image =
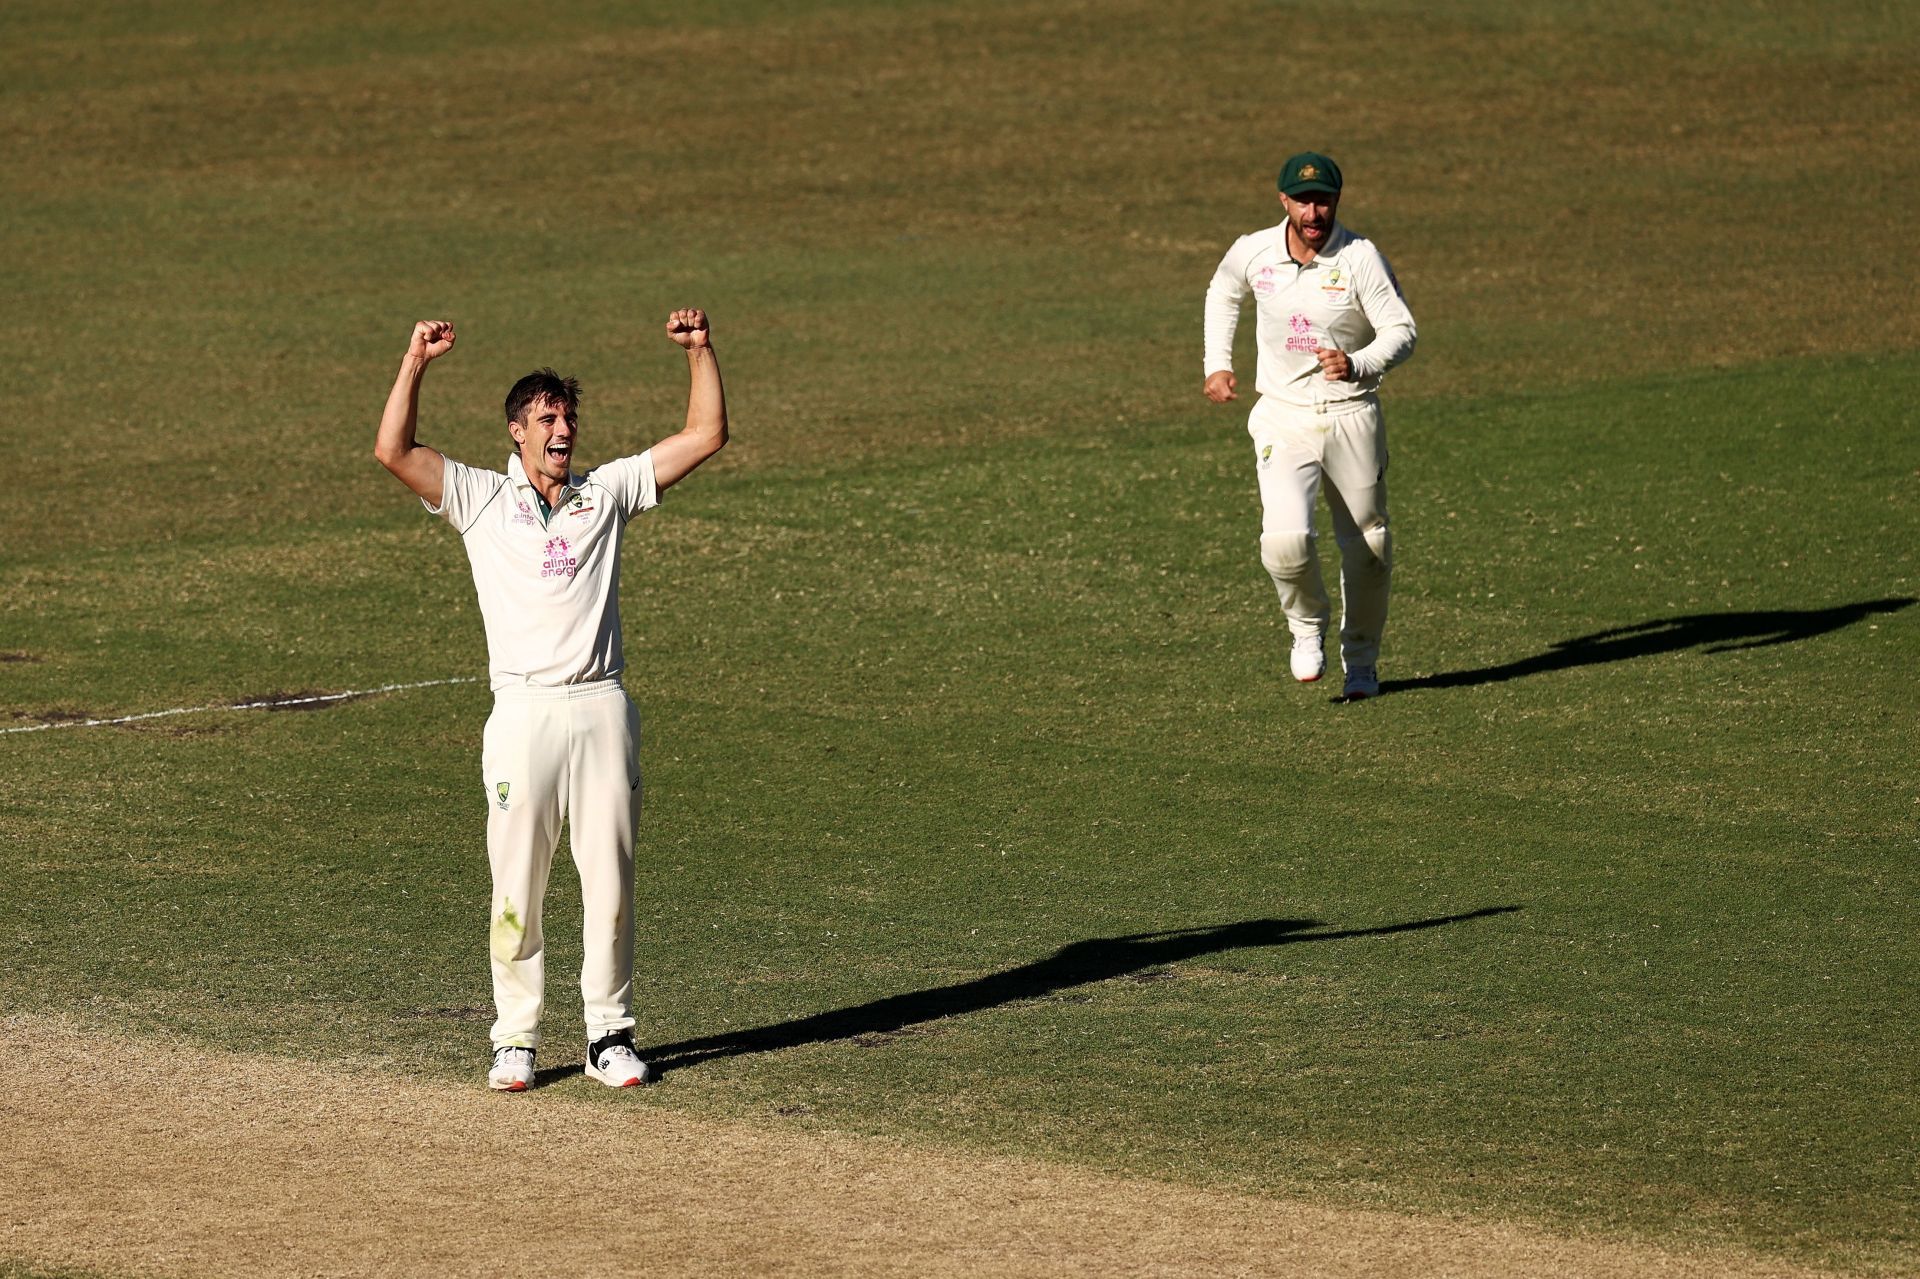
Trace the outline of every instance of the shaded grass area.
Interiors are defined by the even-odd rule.
[[[1910,359],[1790,365],[1395,410],[1399,575],[1384,699],[1347,708],[1283,679],[1283,628],[1254,558],[1255,503],[1237,414],[1186,424],[1096,424],[982,454],[925,448],[841,469],[763,467],[702,475],[634,529],[626,572],[630,681],[648,727],[642,1002],[651,1049],[671,1070],[647,1103],[1054,1155],[1137,1173],[1396,1207],[1497,1212],[1650,1237],[1724,1243],[1896,1272],[1912,1260],[1912,948],[1898,904],[1911,899],[1916,578],[1904,440],[1920,366]],[[0,1003],[179,1029],[234,1048],[373,1056],[396,1068],[472,1077],[487,1025],[477,745],[486,692],[465,685],[297,714],[246,713],[0,738],[19,919],[0,968]],[[395,492],[385,517],[81,559],[57,593],[38,564],[7,569],[9,644],[38,660],[0,664],[0,705],[134,709],[219,696],[241,671],[296,689],[478,670],[482,651],[457,542]],[[555,894],[547,1080],[578,1089],[566,977],[579,956],[566,873]],[[1659,639],[1591,655],[1566,642],[1622,627]],[[1793,470],[1813,433],[1846,465]]]

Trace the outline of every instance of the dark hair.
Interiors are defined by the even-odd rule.
[[[506,421],[524,421],[528,409],[537,402],[546,401],[562,406],[566,417],[571,420],[577,417],[581,389],[578,380],[569,376],[564,378],[551,368],[541,368],[517,381],[507,395],[504,406]]]

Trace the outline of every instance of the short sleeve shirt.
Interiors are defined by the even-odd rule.
[[[459,531],[469,558],[488,643],[491,688],[563,686],[618,677],[624,666],[619,604],[620,544],[629,519],[660,504],[650,451],[571,476],[547,515],[517,455],[510,458],[504,475],[445,459],[440,507],[427,507]]]

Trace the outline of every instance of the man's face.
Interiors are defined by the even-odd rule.
[[[567,412],[564,405],[548,399],[535,400],[525,412],[525,421],[511,423],[510,428],[519,448],[523,465],[530,475],[538,473],[552,480],[564,482],[569,476],[571,459],[577,434],[577,418]]]
[[[1339,200],[1339,194],[1320,192],[1304,192],[1297,196],[1280,195],[1281,200],[1294,235],[1300,243],[1317,254],[1324,246],[1331,233]]]

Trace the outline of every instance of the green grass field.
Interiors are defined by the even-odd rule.
[[[685,374],[657,326],[672,305],[711,310],[737,442],[632,531],[625,563],[628,682],[645,719],[641,1015],[664,1081],[638,1104],[1044,1156],[1204,1185],[1493,1217],[1896,1274],[1916,1269],[1916,894],[1920,311],[1913,298],[1920,20],[1888,5],[1539,6],[1365,4],[1338,16],[1282,5],[765,3],[689,20],[671,6],[561,6],[534,30],[503,5],[347,22],[298,6],[12,6],[0,19],[4,383],[22,492],[0,507],[0,728],[484,674],[485,649],[462,550],[371,458],[372,428],[414,319],[454,318],[462,344],[428,376],[420,435],[457,458],[497,465],[505,386],[543,362],[583,377],[587,462],[634,450],[677,427]],[[0,736],[0,852],[14,904],[0,938],[0,1011],[61,1011],[119,1034],[155,1027],[246,1052],[353,1055],[477,1085],[488,1015],[478,742],[488,694],[469,682],[282,712],[222,712]],[[1226,244],[1274,218],[1272,170],[1306,145],[1339,156],[1350,182],[1342,217],[1390,253],[1422,326],[1421,350],[1388,384],[1397,569],[1381,700],[1347,707],[1285,678],[1284,624],[1256,559],[1257,503],[1243,416],[1200,399],[1199,298]],[[551,1064],[572,1061],[578,893],[560,869],[549,906]]]

